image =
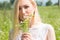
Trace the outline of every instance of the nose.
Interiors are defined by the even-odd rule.
[[[22,12],[24,15],[26,10],[23,8],[22,9]]]

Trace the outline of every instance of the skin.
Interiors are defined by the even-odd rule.
[[[26,19],[24,18],[30,17],[28,16],[34,13],[34,8],[30,1],[28,0],[24,1],[26,0],[20,0],[18,6],[19,4],[19,15],[21,20]]]

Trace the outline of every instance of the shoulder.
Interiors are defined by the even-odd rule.
[[[55,33],[55,31],[52,25],[50,24],[42,24],[46,27],[44,28],[47,28],[47,36],[48,40],[56,40]]]
[[[50,24],[42,23],[41,26],[46,29],[50,30],[54,30],[53,26]]]

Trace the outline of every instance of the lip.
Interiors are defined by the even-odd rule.
[[[24,19],[28,17],[28,15],[26,15],[22,17],[24,18]]]

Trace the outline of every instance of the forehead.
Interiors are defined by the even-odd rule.
[[[18,3],[20,6],[25,5],[31,5],[31,4],[30,0],[19,0]]]

